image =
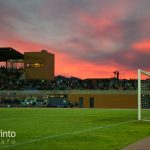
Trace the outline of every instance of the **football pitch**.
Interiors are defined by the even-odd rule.
[[[0,150],[50,150],[120,150],[128,145],[144,138],[150,136],[150,122],[137,121],[137,110],[113,109],[76,109],[34,108],[0,108],[0,130],[6,131],[10,130],[16,132],[16,138],[9,138],[9,142],[4,138],[0,138]],[[15,140],[15,144],[10,143],[12,139]],[[146,112],[150,117],[150,109]]]

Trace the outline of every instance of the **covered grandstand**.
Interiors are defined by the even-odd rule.
[[[11,69],[19,67],[17,66],[19,65],[16,65],[21,63],[23,67],[23,63],[24,55],[18,51],[10,47],[3,47],[1,48],[0,49],[0,62],[4,62],[5,63],[5,67],[7,68],[11,68]]]

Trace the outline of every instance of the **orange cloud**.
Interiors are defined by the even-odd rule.
[[[150,53],[150,39],[148,40],[140,41],[133,44],[133,48],[137,50],[138,51],[149,53]]]

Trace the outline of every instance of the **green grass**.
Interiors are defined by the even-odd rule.
[[[33,109],[13,108],[0,108],[0,130],[6,131],[10,130],[15,131],[17,135],[15,138],[16,143],[12,146],[9,144],[0,144],[0,150],[6,149],[11,150],[119,150],[125,147],[130,144],[135,142],[145,137],[150,136],[150,122],[136,121],[125,123],[125,122],[137,119],[137,110],[123,110],[101,109],[42,109],[38,108]],[[150,117],[150,110],[146,112]]]

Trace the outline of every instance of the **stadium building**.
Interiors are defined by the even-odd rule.
[[[7,48],[0,48],[0,62],[6,65],[5,67],[1,66],[0,71],[0,78],[1,76],[0,85],[0,105],[1,107],[9,105],[13,107],[15,106],[22,107],[68,107],[91,108],[138,108],[137,93],[137,80],[118,80],[119,72],[115,72],[114,78],[106,79],[108,78],[100,79],[88,79],[84,80],[73,78],[68,79],[64,77],[54,77],[55,60],[54,55],[44,50],[40,52],[26,52],[22,54],[14,49],[9,47]],[[150,98],[143,95],[142,107],[146,108],[150,108]],[[66,103],[72,104],[67,106]]]
[[[40,51],[42,52],[25,52],[24,55],[25,74],[26,79],[39,79],[54,80],[54,54],[50,53],[49,53],[45,50]]]
[[[0,48],[0,62],[1,62],[5,63],[5,67],[10,70],[17,69],[23,70],[23,75],[22,73],[21,79],[36,79],[53,80],[54,78],[54,54],[50,53],[45,50],[43,50],[40,52],[26,52],[23,54],[14,49],[10,47],[3,47],[5,48]]]

